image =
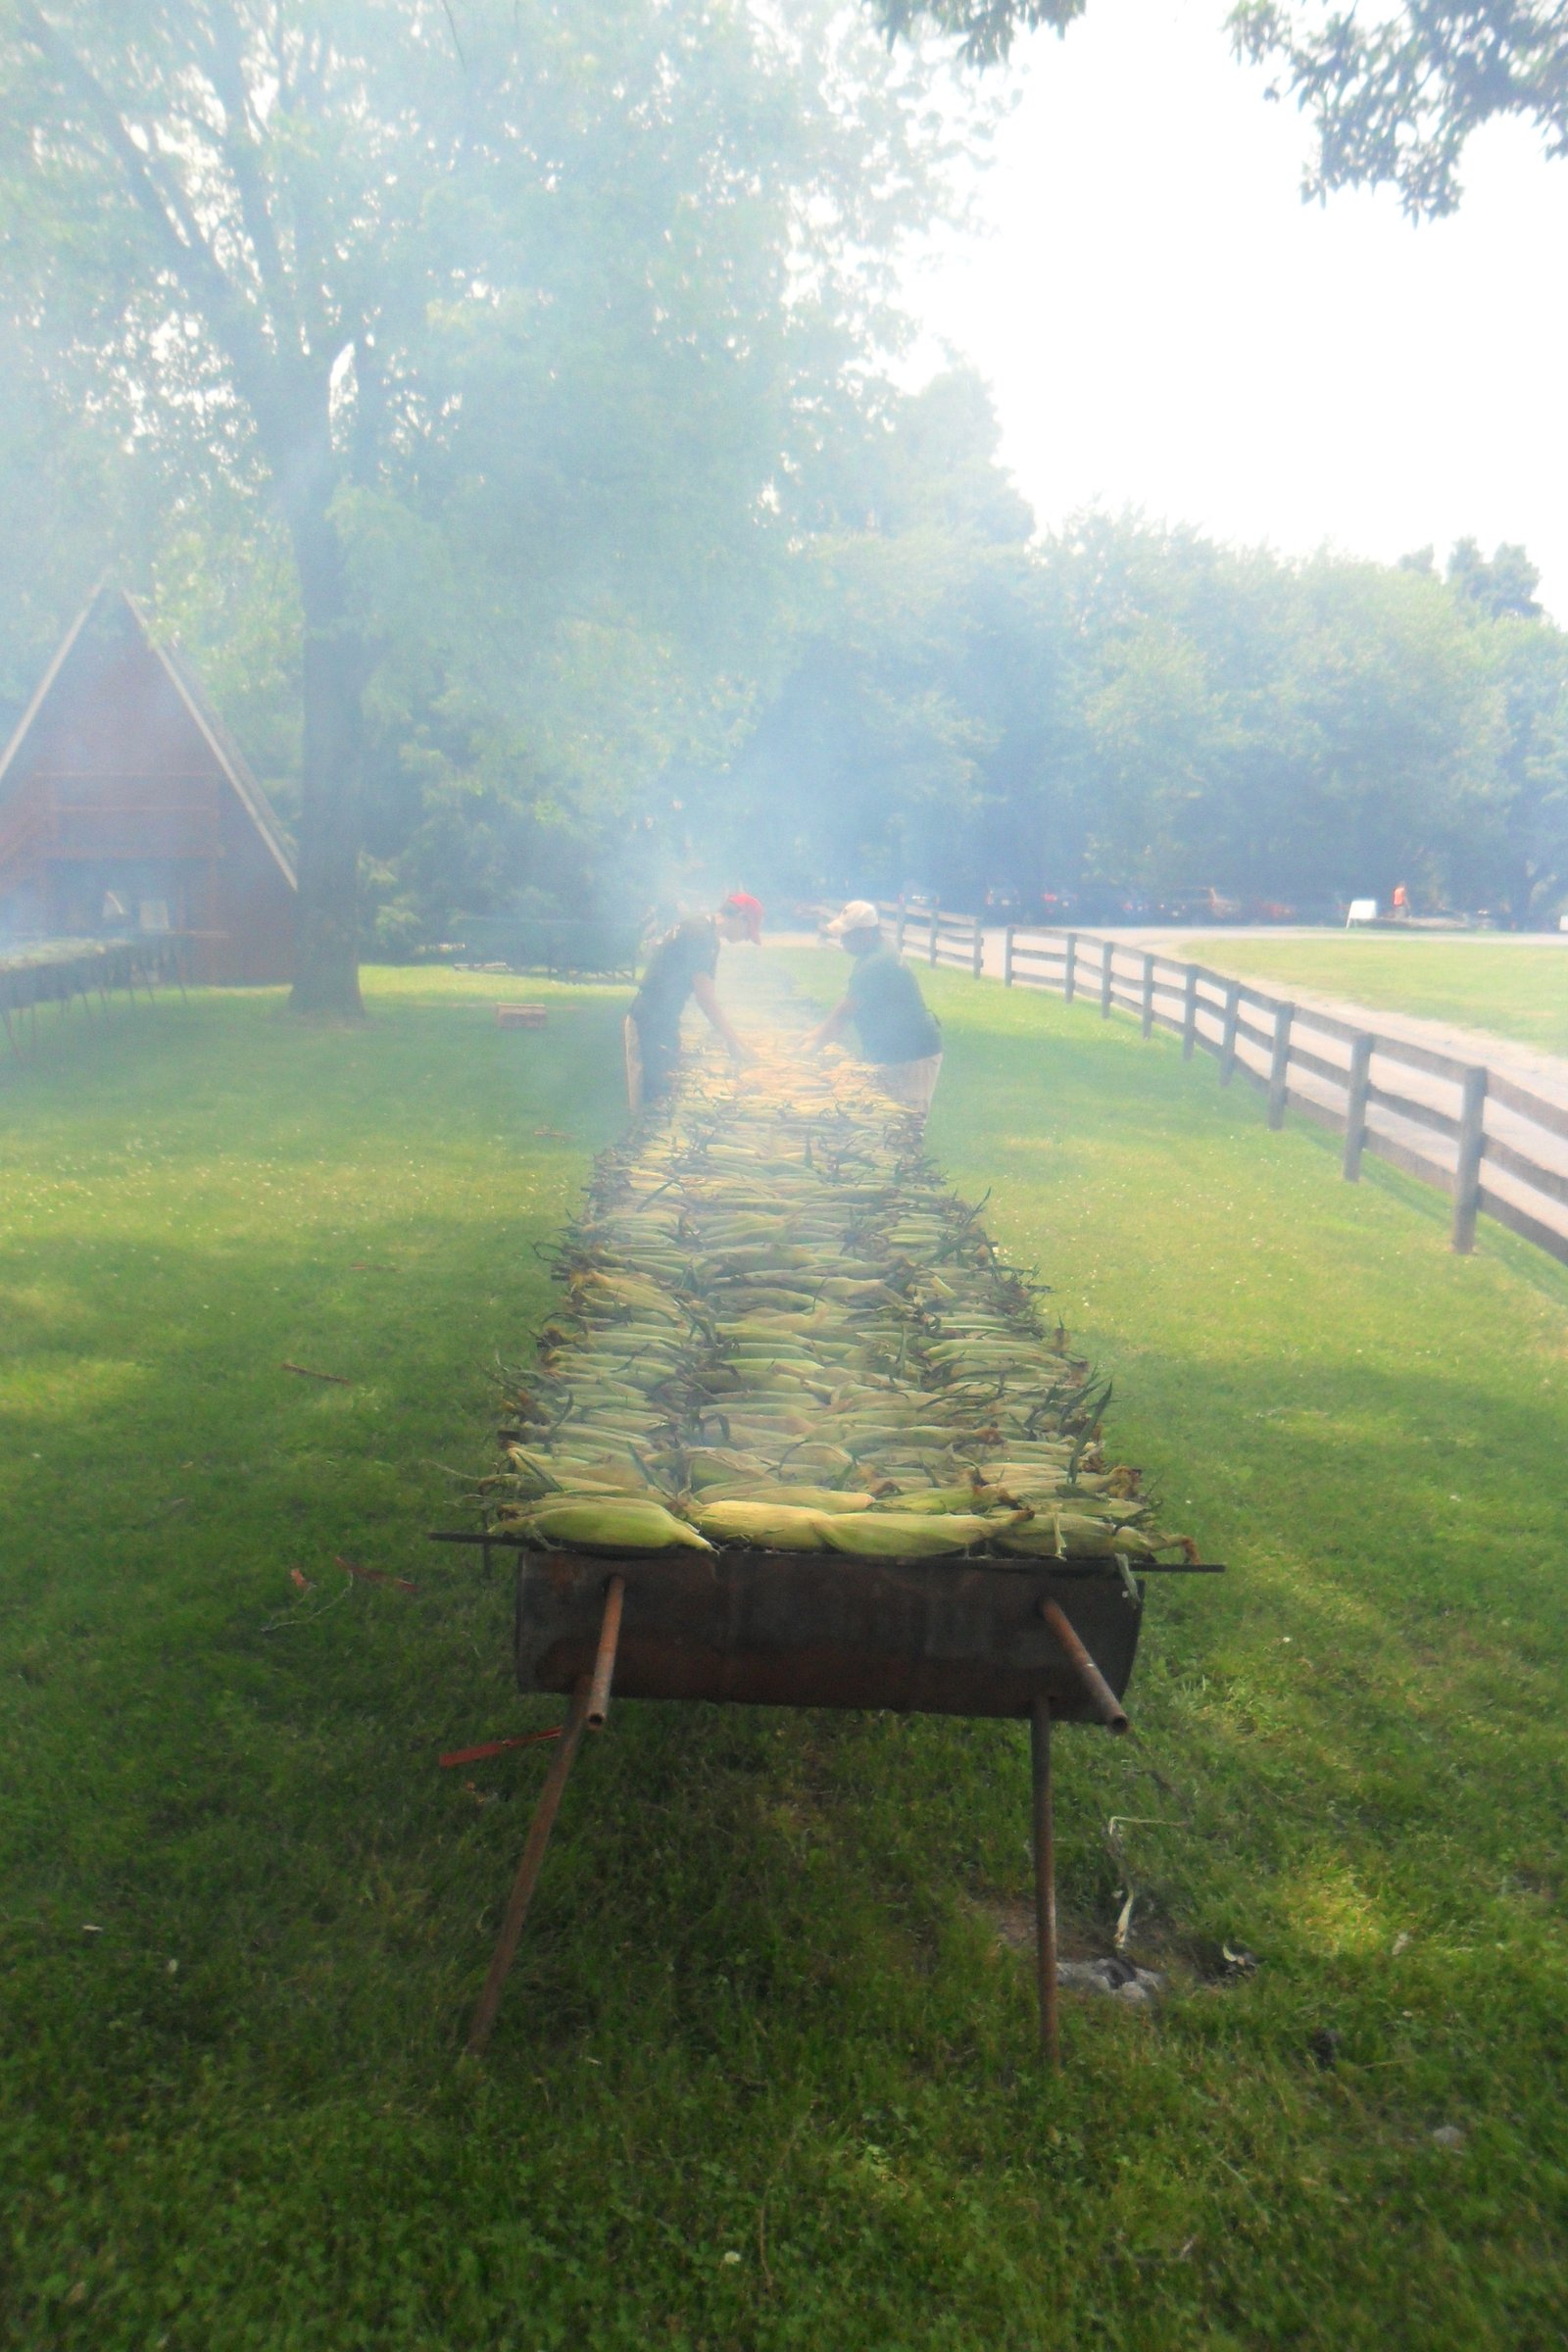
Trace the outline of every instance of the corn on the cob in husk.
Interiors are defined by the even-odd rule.
[[[775,1033],[756,1063],[738,1072],[713,1052],[694,1062],[672,1107],[650,1115],[598,1165],[585,1212],[561,1245],[562,1304],[542,1333],[538,1365],[516,1378],[500,1474],[489,1482],[498,1522],[541,1546],[660,1549],[679,1544],[825,1549],[851,1557],[1147,1557],[1175,1542],[1156,1533],[1135,1469],[1105,1463],[1099,1423],[1110,1391],[1040,1317],[1037,1284],[999,1255],[973,1207],[954,1199],[922,1152],[914,1123],[876,1089],[874,1073],[842,1053],[806,1062],[791,1050],[807,1019],[777,988],[766,1009]]]

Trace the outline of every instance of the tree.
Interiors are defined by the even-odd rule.
[[[982,886],[988,816],[1014,784],[1022,788],[1014,727],[1028,693],[1008,662],[1027,662],[1040,640],[1029,613],[1031,514],[997,460],[998,427],[987,390],[968,369],[942,374],[920,393],[892,398],[823,454],[808,489],[816,527],[799,552],[788,661],[727,770],[702,786],[704,824],[766,861],[780,882],[806,895],[832,890],[886,893],[940,877],[944,890],[963,896]],[[1007,783],[998,771],[1006,745]]]
[[[1393,183],[1411,216],[1439,217],[1454,210],[1461,198],[1458,172],[1464,145],[1472,132],[1496,116],[1519,116],[1539,127],[1548,156],[1568,156],[1568,24],[1560,0],[1405,0],[1389,14],[1364,23],[1339,0],[1311,0],[1301,9],[1274,0],[1242,0],[1230,19],[1237,53],[1259,64],[1279,64],[1298,105],[1313,119],[1318,150],[1303,191],[1319,198],[1340,187]]]
[[[171,416],[227,466],[264,470],[288,528],[303,618],[303,736],[296,1009],[343,1013],[359,1010],[356,924],[360,711],[369,656],[351,616],[336,494],[369,454],[376,413],[399,399],[410,328],[424,303],[451,286],[450,257],[423,234],[425,206],[456,166],[465,125],[460,72],[438,11],[366,0],[327,11],[289,12],[251,0],[41,4],[13,0],[4,21],[8,89],[3,147],[13,232],[31,263],[39,312],[48,320],[50,277],[67,254],[89,284],[88,318],[76,330],[126,382],[126,405],[166,410],[147,429],[167,431]],[[410,97],[410,47],[422,52],[430,128],[418,171],[398,172],[394,124]],[[359,433],[341,432],[351,382]]]
[[[1534,596],[1541,576],[1520,544],[1499,544],[1490,562],[1482,557],[1478,543],[1471,537],[1455,543],[1446,564],[1446,582],[1460,599],[1493,618],[1540,619],[1543,609]]]
[[[1560,900],[1568,882],[1568,638],[1547,623],[1504,615],[1481,633],[1497,699],[1497,747],[1492,786],[1475,844],[1478,863],[1490,864],[1500,885],[1512,924],[1520,928],[1541,920]]]
[[[885,65],[861,80],[825,5],[773,29],[730,0],[0,0],[0,209],[15,266],[5,297],[56,397],[86,375],[126,440],[162,450],[179,478],[273,501],[290,552],[301,630],[300,901],[296,1009],[356,1012],[365,701],[374,676],[386,717],[433,707],[447,735],[506,734],[505,697],[475,695],[474,675],[537,628],[546,599],[525,592],[542,573],[557,596],[545,660],[516,665],[537,687],[550,671],[579,718],[607,670],[658,668],[651,565],[629,598],[630,535],[604,525],[617,494],[693,491],[684,515],[671,495],[661,547],[702,514],[689,562],[745,544],[790,453],[780,415],[827,409],[883,329],[889,250],[903,224],[927,218],[942,135],[915,118],[912,77]],[[612,421],[637,428],[574,466],[533,435],[542,408],[607,417],[603,387],[617,371],[623,393]],[[733,424],[704,510],[702,434],[722,410]],[[583,547],[605,560],[597,577],[568,575]],[[772,406],[756,431],[760,351]],[[591,473],[598,507],[572,506]]]
[[[1421,873],[1446,882],[1466,829],[1480,821],[1492,781],[1493,704],[1478,635],[1441,580],[1325,555],[1295,564],[1262,550],[1228,550],[1194,533],[1092,514],[1044,543],[1037,562],[1056,590],[1060,640],[1055,795],[1058,836],[1081,843],[1081,864],[1059,878],[1141,886],[1158,895],[1209,886],[1239,897],[1327,903]]]
[[[1238,0],[1229,22],[1236,54],[1254,63],[1281,65],[1289,91],[1315,122],[1317,153],[1302,193],[1319,198],[1342,186],[1394,183],[1412,216],[1440,216],[1459,202],[1458,166],[1469,134],[1495,116],[1519,116],[1539,126],[1548,155],[1568,156],[1568,25],[1560,0],[1396,0],[1390,14],[1363,24],[1348,0]],[[1006,59],[1017,34],[1046,24],[1060,33],[1083,12],[1087,0],[870,0],[890,40],[931,28],[957,36],[964,56],[981,66]]]
[[[1084,11],[1088,0],[874,0],[874,9],[890,39],[916,37],[927,28],[958,37],[962,55],[972,64],[987,65],[1005,60],[1018,33],[1047,26],[1061,34]]]

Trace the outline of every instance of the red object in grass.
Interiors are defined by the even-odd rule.
[[[301,1592],[306,1592],[314,1589],[314,1582],[310,1579],[296,1566],[290,1569],[290,1577],[292,1582]]]

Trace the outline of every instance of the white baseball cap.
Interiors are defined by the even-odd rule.
[[[839,914],[824,926],[827,935],[837,937],[880,928],[880,919],[875,904],[857,899],[846,904]]]

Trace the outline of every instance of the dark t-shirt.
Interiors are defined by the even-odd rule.
[[[638,1023],[663,1034],[674,1034],[695,979],[704,973],[710,977],[716,972],[719,943],[716,919],[710,916],[693,916],[676,925],[654,949],[645,967],[638,994],[630,1010]]]
[[[880,945],[858,959],[847,995],[865,1057],[874,1063],[896,1063],[923,1059],[942,1052],[941,1027],[925,1005],[916,979],[891,949]]]

